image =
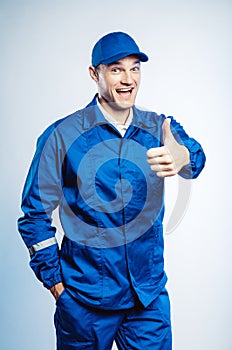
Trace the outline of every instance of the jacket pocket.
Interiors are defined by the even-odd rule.
[[[64,282],[68,289],[72,289],[76,293],[80,294],[89,298],[99,300],[102,296],[103,281],[102,270],[103,270],[102,253],[100,248],[95,248],[80,244],[76,242],[66,239],[62,246],[61,255],[61,264]]]

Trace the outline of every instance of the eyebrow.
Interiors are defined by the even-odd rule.
[[[114,61],[116,62],[113,62],[107,65],[110,66],[108,67],[115,65],[119,65],[123,64],[119,61]],[[139,60],[135,60],[135,63],[134,61],[133,65],[138,64],[140,64],[140,60],[138,59]]]

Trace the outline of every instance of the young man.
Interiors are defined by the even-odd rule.
[[[167,280],[163,262],[163,237],[162,222],[164,213],[163,196],[164,178],[178,174],[187,179],[196,178],[204,167],[205,156],[199,143],[187,135],[182,127],[172,118],[135,108],[135,100],[140,81],[141,62],[146,62],[149,57],[140,51],[134,40],[127,33],[115,32],[102,37],[95,45],[92,52],[92,65],[89,69],[90,75],[97,85],[98,93],[87,107],[51,125],[39,138],[35,155],[24,188],[22,204],[24,215],[19,221],[19,230],[30,252],[31,258],[30,264],[36,275],[53,294],[57,305],[55,317],[58,350],[85,349],[110,350],[115,339],[118,349],[159,350],[168,350],[172,349],[169,299],[165,286]],[[60,251],[55,236],[55,229],[51,224],[51,216],[57,205],[64,232],[62,246]]]

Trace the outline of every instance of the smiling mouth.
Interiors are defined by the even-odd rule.
[[[116,91],[119,95],[124,96],[129,96],[131,95],[134,88],[132,87],[130,88],[126,88],[116,89]]]

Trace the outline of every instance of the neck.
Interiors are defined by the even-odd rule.
[[[106,102],[103,98],[99,96],[99,102],[104,109],[109,113],[111,117],[121,124],[125,124],[130,113],[130,107],[123,109],[118,108],[118,109],[113,108],[110,104],[111,103]]]

